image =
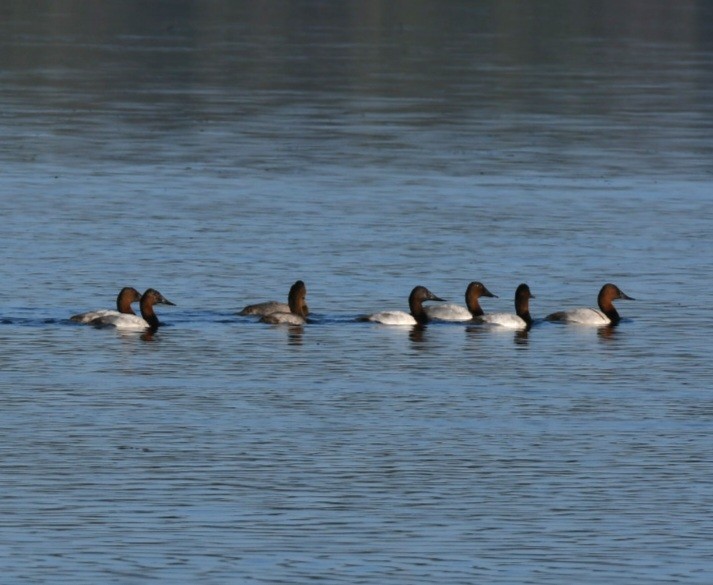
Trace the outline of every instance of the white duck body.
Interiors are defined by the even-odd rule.
[[[525,329],[528,327],[528,323],[518,315],[509,313],[494,313],[480,317],[479,321],[490,324],[495,325],[509,329],[518,330]]]
[[[366,320],[377,323],[388,325],[417,325],[418,321],[410,314],[403,311],[385,311],[377,313],[368,316]]]
[[[577,308],[561,312],[561,317],[558,319],[545,319],[550,320],[558,320],[576,324],[587,325],[592,325],[596,326],[607,325],[612,323],[611,319],[600,310],[592,308]]]
[[[239,315],[244,316],[262,316],[277,312],[290,312],[289,304],[275,301],[267,301],[247,306],[240,311]]]
[[[443,305],[435,305],[426,307],[426,311],[430,319],[434,320],[449,321],[469,321],[473,319],[473,316],[466,307],[454,304],[447,304]]]

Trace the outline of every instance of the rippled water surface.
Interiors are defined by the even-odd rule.
[[[557,3],[527,8],[518,3],[230,3],[217,1],[97,4],[8,2],[0,10],[0,203],[3,217],[0,310],[0,580],[10,583],[448,583],[708,583],[713,572],[713,457],[710,342],[713,227],[713,15],[701,2]],[[434,322],[422,330],[355,322],[356,316],[382,309],[407,309],[407,296],[417,283],[458,304],[471,280],[480,280],[500,298],[481,301],[486,312],[511,311],[515,286],[526,281],[535,295],[530,308],[537,319],[562,308],[594,305],[601,284],[612,281],[637,300],[617,303],[625,320],[611,331],[538,322],[527,334]],[[175,306],[156,309],[165,325],[153,336],[76,325],[67,318],[80,311],[111,307],[120,287],[158,288]],[[296,279],[305,280],[314,321],[301,328],[269,326],[235,315],[247,303],[284,299]]]

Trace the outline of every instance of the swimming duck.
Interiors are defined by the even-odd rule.
[[[291,311],[289,304],[289,294],[288,297],[288,303],[284,303],[276,301],[267,301],[249,305],[243,308],[238,314],[242,316],[265,316],[275,312],[290,313]],[[302,308],[305,318],[309,312],[308,306],[304,302]]]
[[[622,319],[613,304],[613,300],[636,300],[627,295],[614,284],[608,283],[601,288],[597,299],[599,310],[592,308],[578,308],[556,312],[546,316],[544,320],[599,326],[603,325],[616,324]]]
[[[116,316],[121,314],[136,315],[131,306],[132,303],[141,301],[141,294],[135,289],[131,287],[123,287],[119,293],[116,300],[117,310],[97,310],[75,315],[69,318],[73,321],[81,323],[89,323],[95,319],[103,317]]]
[[[515,294],[515,314],[507,313],[496,313],[480,316],[475,320],[485,323],[497,325],[511,329],[528,330],[531,328],[533,321],[529,311],[529,299],[534,298],[527,284],[523,283],[517,287]]]
[[[426,312],[429,318],[446,321],[468,321],[476,317],[482,316],[484,312],[479,303],[479,297],[498,297],[492,293],[480,282],[471,282],[468,286],[465,293],[465,298],[466,308],[456,304],[436,305],[426,307]]]
[[[430,300],[433,301],[445,301],[429,291],[426,287],[420,286],[416,286],[411,292],[409,298],[409,305],[410,313],[399,311],[389,311],[381,312],[359,318],[360,321],[368,321],[391,325],[408,325],[425,324],[430,320],[429,316],[423,306],[423,302]]]
[[[260,320],[262,322],[272,324],[280,324],[301,325],[305,324],[308,313],[308,309],[305,301],[306,297],[306,287],[303,281],[299,280],[292,285],[289,292],[288,299],[287,311],[282,310],[269,313],[262,316]]]
[[[135,330],[139,331],[147,329],[154,331],[161,325],[154,311],[154,304],[164,304],[174,306],[176,305],[167,299],[157,290],[150,288],[145,291],[141,297],[140,304],[140,308],[141,316],[130,314],[124,314],[104,316],[94,319],[90,323],[97,326],[112,326],[122,330]]]

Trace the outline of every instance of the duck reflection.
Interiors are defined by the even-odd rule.
[[[417,324],[412,327],[409,333],[409,337],[412,342],[418,344],[422,344],[425,340],[425,332],[427,328],[424,324]]]
[[[303,344],[304,327],[300,325],[293,325],[285,328],[287,332],[287,339],[288,345],[299,346]]]
[[[516,346],[525,347],[529,347],[529,329],[522,329],[524,330],[519,330],[514,333],[514,342]]]
[[[613,341],[615,336],[617,332],[618,324],[610,324],[597,328],[597,334],[598,338],[604,342],[609,342]]]
[[[465,332],[467,337],[475,338],[484,336],[489,335],[488,329],[481,324],[476,324],[474,325],[470,325],[465,328]]]

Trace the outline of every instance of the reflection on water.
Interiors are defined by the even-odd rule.
[[[613,338],[617,331],[618,324],[611,324],[613,325],[608,325],[597,328],[597,336],[604,341],[610,340]]]
[[[0,559],[7,582],[105,583],[147,579],[172,582],[357,583],[708,583],[711,570],[710,406],[706,399],[713,372],[707,349],[711,326],[701,285],[712,273],[713,203],[710,196],[713,26],[709,4],[698,2],[460,2],[213,2],[30,3],[11,0],[0,7],[3,253],[0,299],[0,425],[3,453],[0,463]],[[534,318],[593,299],[601,282],[614,281],[639,298],[619,326],[597,329],[537,323],[529,333],[448,322],[408,328],[355,323],[356,316],[401,297],[418,281],[454,299],[476,278],[503,292],[526,280],[538,294]],[[178,304],[155,335],[74,326],[67,318],[129,282],[166,291]],[[234,315],[253,298],[281,298],[297,277],[309,283],[313,319],[303,327],[271,327]],[[487,311],[512,311],[512,300],[501,294]]]
[[[552,165],[566,165],[574,175],[630,174],[633,164],[654,174],[673,173],[682,176],[709,171],[699,155],[710,148],[707,136],[695,131],[711,117],[709,54],[712,46],[711,11],[706,4],[689,0],[675,4],[654,0],[624,12],[616,2],[584,3],[554,2],[524,10],[520,2],[450,3],[436,11],[424,6],[375,2],[367,9],[360,3],[300,2],[268,7],[244,3],[180,3],[149,11],[144,4],[126,3],[97,11],[71,6],[64,10],[37,10],[26,3],[14,1],[0,28],[4,68],[2,127],[8,137],[0,152],[9,161],[83,165],[87,160],[108,163],[117,159],[138,164],[162,161],[195,168],[281,170],[298,173],[302,167],[323,163],[366,166],[389,157],[392,165],[414,171],[426,149],[433,168],[461,175],[516,164],[519,171],[540,171]],[[41,126],[46,115],[53,115],[52,127]],[[433,147],[446,138],[448,147]],[[275,158],[275,149],[290,156]]]
[[[301,345],[303,341],[304,330],[304,326],[287,326],[288,343],[291,345]]]
[[[411,327],[409,333],[409,339],[416,344],[420,344],[424,342],[427,328],[427,326],[418,324]],[[419,346],[415,346],[416,348]]]
[[[153,330],[148,330],[143,333],[140,334],[140,340],[145,341],[149,342],[154,341],[154,337],[156,332]]]
[[[526,347],[528,344],[530,332],[529,330],[519,330],[514,333],[514,340],[516,345],[522,346]]]

